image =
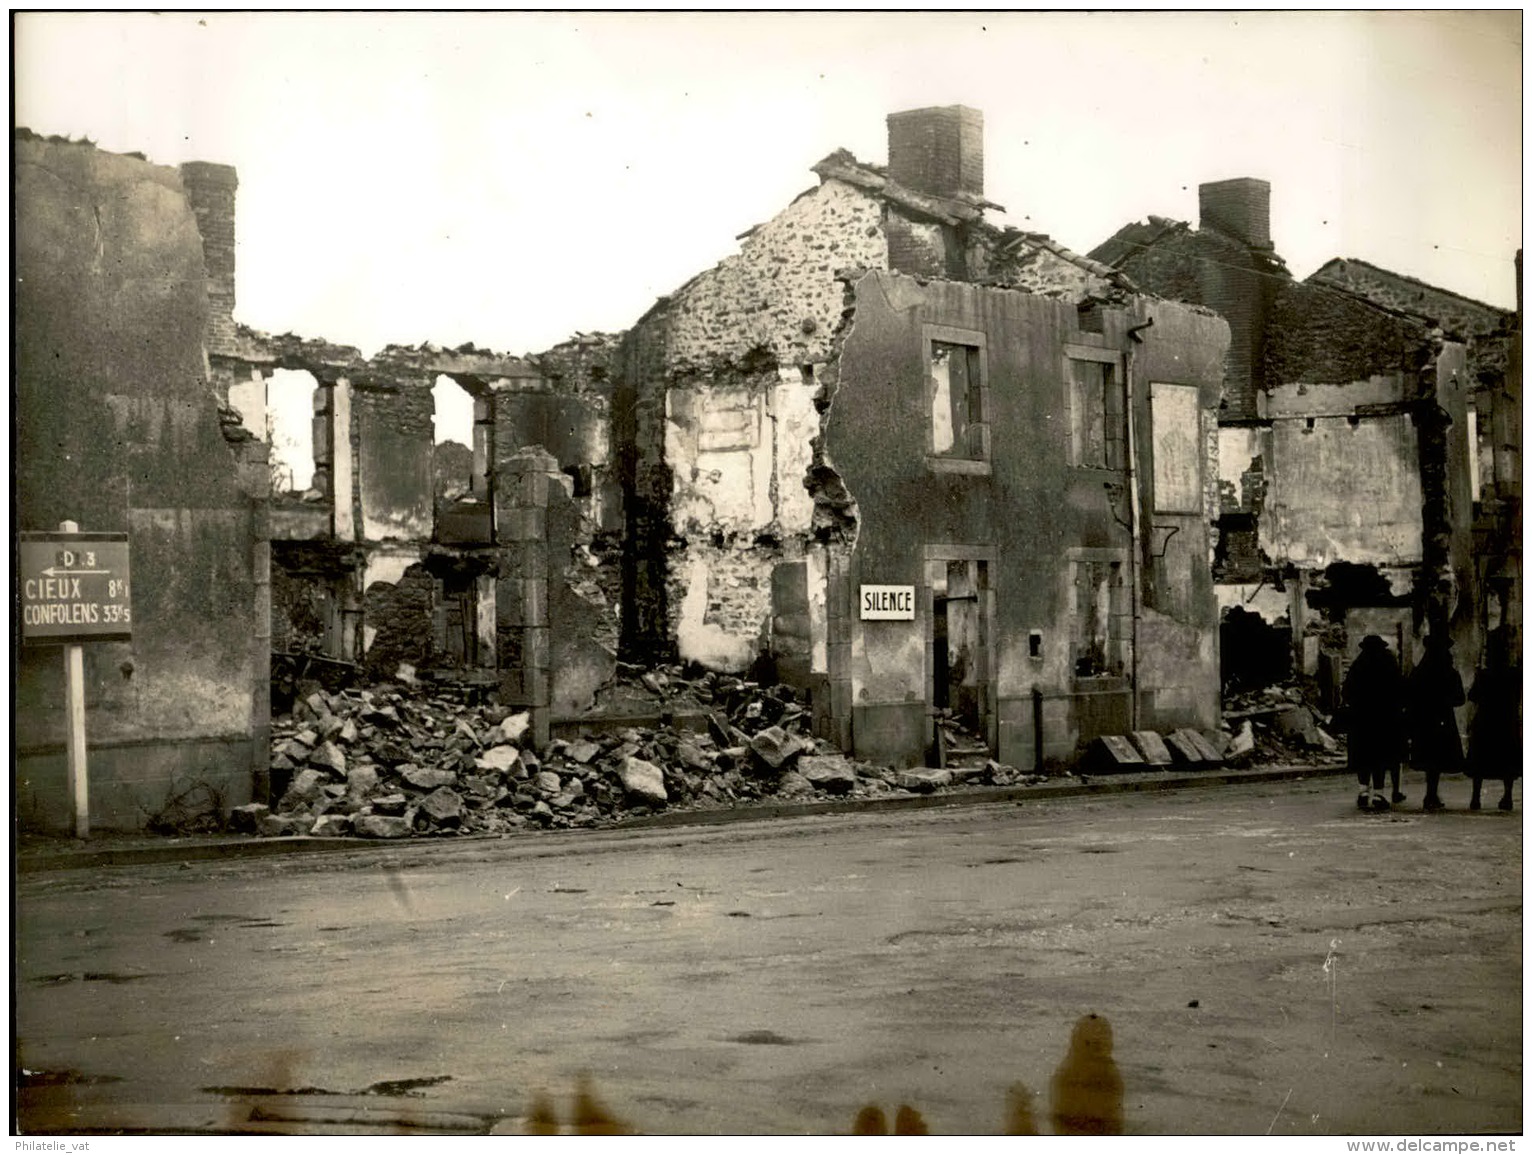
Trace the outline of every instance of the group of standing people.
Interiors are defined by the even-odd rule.
[[[1512,810],[1512,783],[1521,776],[1520,678],[1508,631],[1502,626],[1489,634],[1484,660],[1465,699],[1475,705],[1465,760],[1455,713],[1465,702],[1463,683],[1452,662],[1452,643],[1444,632],[1432,632],[1426,639],[1424,657],[1406,679],[1383,637],[1366,635],[1342,687],[1349,720],[1348,757],[1359,783],[1358,809],[1384,811],[1407,800],[1400,788],[1401,763],[1406,759],[1426,775],[1425,811],[1445,809],[1439,790],[1441,775],[1467,771],[1473,782],[1470,810],[1481,809],[1481,785],[1486,778],[1502,780],[1504,787],[1499,809]],[[1391,780],[1391,794],[1384,795],[1385,780]]]

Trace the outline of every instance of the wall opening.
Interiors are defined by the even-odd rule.
[[[967,757],[987,758],[993,753],[995,737],[995,707],[991,673],[991,650],[995,629],[990,559],[972,556],[979,551],[954,547],[928,547],[924,573],[931,594],[928,642],[928,706],[934,723],[930,732],[932,765],[943,766],[960,763]],[[965,557],[942,557],[937,551],[944,548],[969,555]]]
[[[300,370],[277,369],[272,372],[266,386],[266,435],[271,448],[271,485],[273,496],[326,497],[326,493],[316,492],[315,479],[317,458],[316,448],[323,451],[326,447],[323,441],[315,447],[315,426],[328,415],[328,400],[312,373]]]
[[[435,496],[439,502],[459,500],[474,495],[474,469],[475,399],[464,387],[451,377],[444,374],[437,377],[432,390],[435,456],[434,461]]]

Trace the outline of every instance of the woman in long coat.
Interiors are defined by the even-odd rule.
[[[1507,811],[1513,810],[1512,784],[1521,774],[1521,682],[1519,668],[1515,662],[1508,631],[1503,626],[1491,632],[1487,640],[1485,666],[1478,671],[1468,698],[1477,707],[1470,725],[1468,771],[1474,781],[1470,809],[1480,810],[1481,785],[1485,778],[1501,779],[1504,789],[1498,808]]]
[[[1426,654],[1408,677],[1408,694],[1412,765],[1426,774],[1425,810],[1439,810],[1445,807],[1437,791],[1442,774],[1460,772],[1463,768],[1463,755],[1455,711],[1465,700],[1462,681],[1451,660],[1451,642],[1447,635],[1433,632],[1426,638]]]
[[[1389,810],[1390,804],[1383,792],[1384,779],[1390,772],[1397,774],[1402,750],[1402,725],[1405,687],[1397,663],[1384,640],[1379,635],[1368,635],[1362,639],[1359,653],[1345,679],[1343,689],[1348,719],[1348,762],[1357,775],[1360,789],[1356,803],[1359,809]]]

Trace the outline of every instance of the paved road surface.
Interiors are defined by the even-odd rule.
[[[1007,1087],[1024,1081],[1046,1132],[1048,1086],[1079,1016],[1095,1011],[1111,1023],[1129,1133],[1390,1134],[1521,1130],[1521,813],[1465,813],[1467,784],[1448,783],[1449,814],[1358,815],[1343,779],[1257,787],[672,830],[545,836],[490,843],[433,842],[344,855],[26,875],[17,880],[15,985],[20,1058],[30,1084],[20,1101],[22,1128],[46,1133],[102,1128],[362,1131],[374,1126],[516,1131],[540,1091],[566,1110],[577,1071],[590,1071],[599,1099],[627,1125],[649,1133],[846,1132],[861,1105],[912,1103],[935,1134],[1000,1132]]]

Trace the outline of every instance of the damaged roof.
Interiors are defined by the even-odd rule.
[[[1417,278],[1386,269],[1361,259],[1336,257],[1327,262],[1307,278],[1308,282],[1345,290],[1374,304],[1452,328],[1460,326],[1465,322],[1473,333],[1488,333],[1501,327],[1511,317],[1512,312],[1423,281]]]
[[[1006,211],[1003,206],[979,196],[963,193],[948,197],[934,195],[910,189],[889,178],[885,167],[859,161],[848,149],[837,149],[811,168],[823,180],[834,179],[861,189],[916,215],[948,225],[962,225],[988,235],[996,258],[1023,261],[1029,252],[1048,252],[1128,292],[1139,292],[1128,276],[1106,263],[1077,253],[1043,233],[997,226],[984,219],[984,210]]]
[[[1110,266],[1118,265],[1129,256],[1150,246],[1168,234],[1188,231],[1191,227],[1188,223],[1150,214],[1146,221],[1133,222],[1125,226],[1105,242],[1090,251],[1089,257]]]

